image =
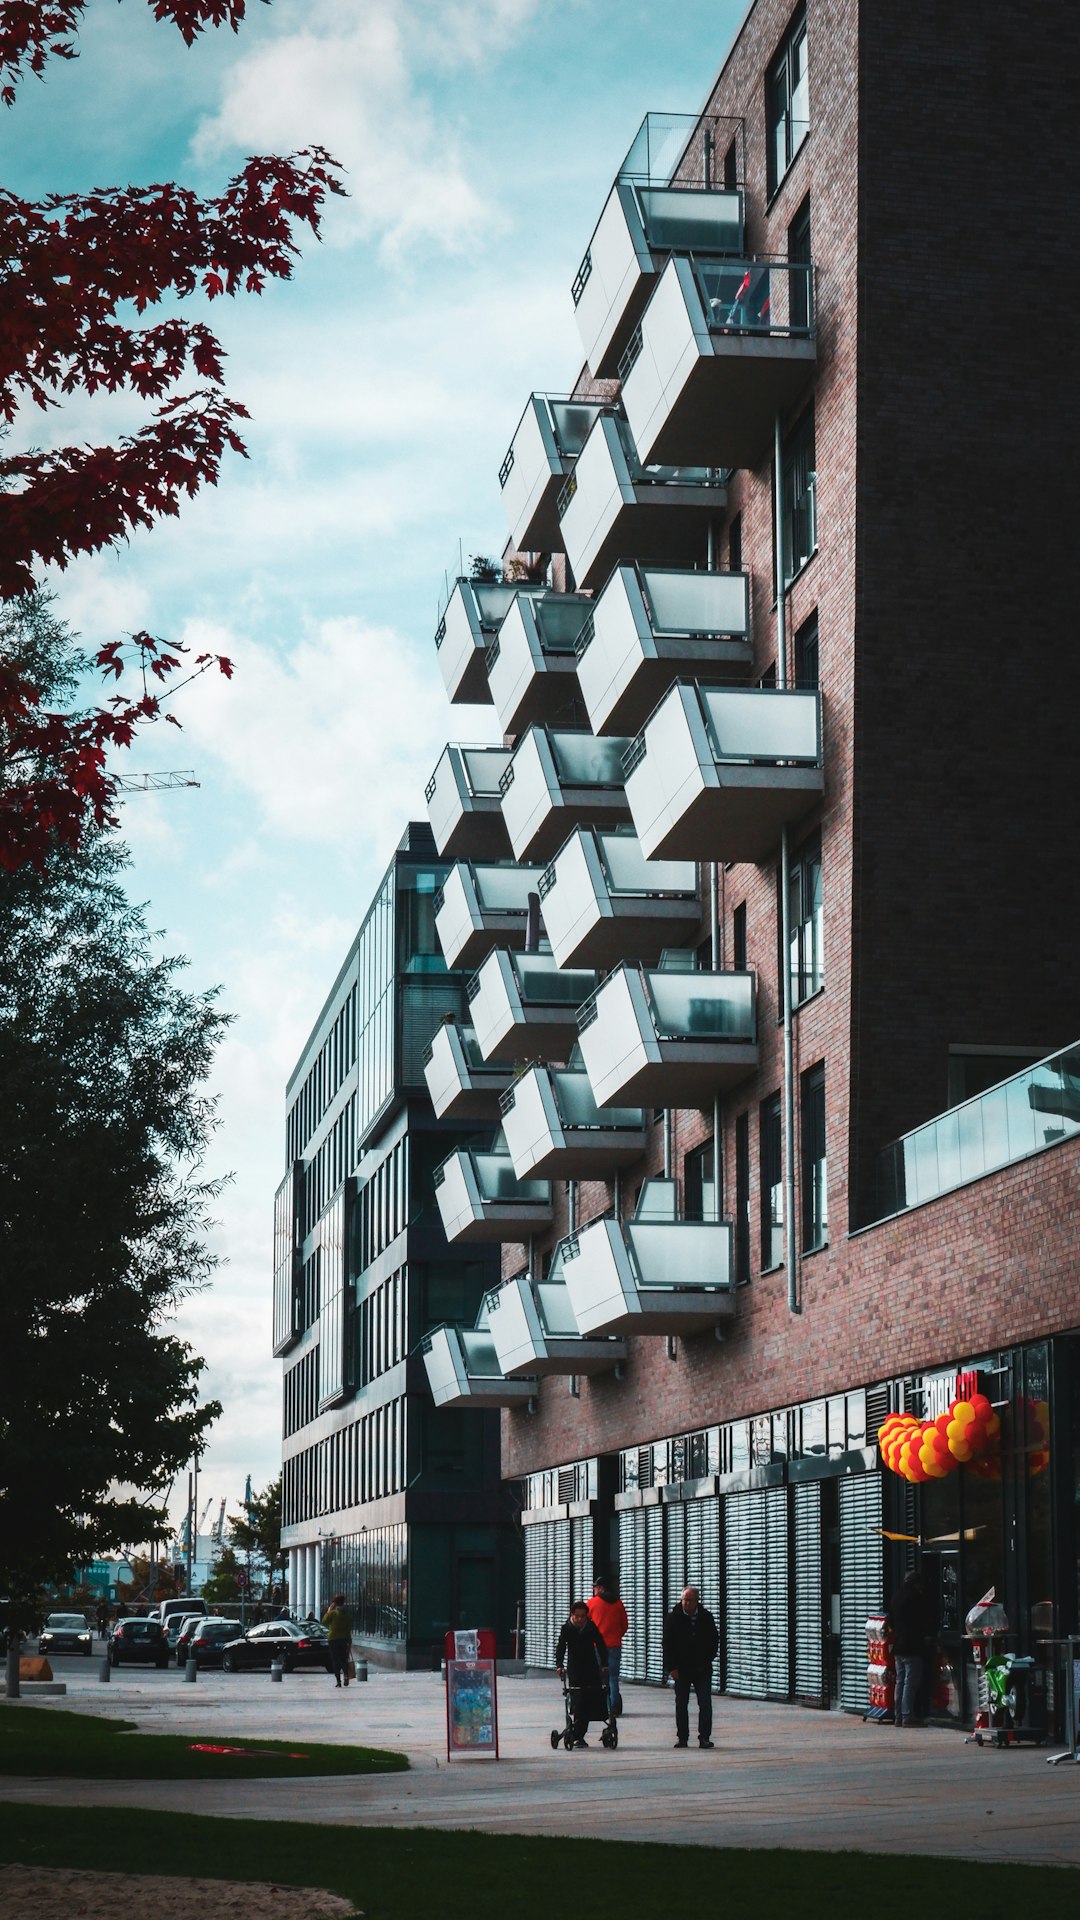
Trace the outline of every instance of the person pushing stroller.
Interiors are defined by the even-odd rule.
[[[555,1652],[555,1663],[559,1677],[570,1690],[574,1749],[583,1749],[588,1745],[585,1736],[591,1720],[607,1720],[608,1710],[607,1685],[607,1648],[601,1635],[589,1614],[586,1602],[582,1599],[572,1602],[569,1618],[562,1627]]]

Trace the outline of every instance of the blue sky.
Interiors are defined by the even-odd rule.
[[[309,245],[293,282],[211,314],[229,352],[227,389],[250,408],[249,454],[176,520],[55,577],[60,611],[91,645],[140,628],[233,655],[235,680],[204,679],[182,699],[183,734],[162,728],[128,757],[127,769],[193,766],[200,789],[130,799],[122,823],[135,860],[131,886],[169,949],[189,955],[194,986],[220,982],[236,1021],[218,1059],[221,1118],[213,1169],[234,1171],[215,1241],[226,1262],[212,1290],[184,1307],[181,1325],[210,1363],[205,1388],[226,1405],[201,1470],[206,1496],[238,1504],[247,1472],[260,1487],[280,1464],[280,1366],[269,1357],[270,1201],[283,1169],[284,1083],[407,817],[424,815],[423,785],[446,739],[491,738],[491,719],[446,704],[432,644],[444,571],[463,553],[500,551],[506,538],[496,473],[530,390],[566,391],[582,360],[568,288],[613,176],[646,110],[697,111],[747,10],[742,0],[282,0],[254,7],[241,35],[209,34],[191,52],[137,0],[89,0],[80,60],[25,85],[0,125],[3,181],[24,195],[171,178],[214,193],[247,155],[321,142],[348,167],[351,200],[330,205],[322,246]],[[78,402],[27,429],[38,444],[98,437],[142,418],[130,402]]]

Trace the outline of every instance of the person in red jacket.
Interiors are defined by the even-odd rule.
[[[612,1593],[604,1579],[600,1578],[594,1584],[594,1594],[588,1605],[588,1612],[607,1648],[609,1703],[612,1716],[622,1713],[620,1677],[622,1642],[628,1630],[628,1618],[622,1600]]]

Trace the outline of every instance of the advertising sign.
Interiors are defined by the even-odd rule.
[[[483,1629],[446,1635],[446,1662],[447,1755],[470,1753],[498,1757],[498,1723],[494,1633]]]

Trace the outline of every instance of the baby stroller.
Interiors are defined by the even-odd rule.
[[[564,1727],[551,1729],[550,1740],[552,1749],[557,1750],[561,1744],[567,1752],[574,1747],[574,1720],[577,1715],[584,1712],[589,1722],[602,1720],[601,1743],[605,1748],[614,1749],[618,1744],[618,1730],[616,1716],[611,1713],[607,1687],[601,1682],[585,1688],[573,1688],[564,1678],[563,1687],[564,1711]]]

